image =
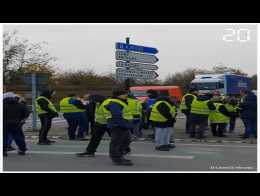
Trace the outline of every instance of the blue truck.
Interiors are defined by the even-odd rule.
[[[191,86],[199,90],[199,92],[206,93],[211,93],[215,91],[219,91],[222,95],[229,95],[227,96],[234,95],[239,95],[239,93],[242,88],[244,89],[251,90],[251,79],[248,77],[240,75],[228,74],[200,74],[195,76],[195,79],[191,81]]]

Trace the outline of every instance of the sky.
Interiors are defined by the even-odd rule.
[[[157,72],[159,75],[159,79],[164,79],[170,74],[183,71],[188,68],[211,69],[213,66],[221,64],[235,68],[239,68],[250,76],[257,73],[257,26],[252,24],[235,25],[227,24],[222,25],[204,24],[75,24],[51,24],[46,24],[42,25],[36,24],[31,25],[25,24],[17,25],[4,25],[4,31],[18,30],[18,35],[27,39],[32,43],[45,41],[49,44],[43,49],[58,58],[56,65],[59,70],[67,71],[91,69],[99,74],[105,74],[115,72],[115,42],[125,42],[125,37],[130,37],[130,43],[158,48],[159,52],[155,56],[160,59],[157,64],[159,68]],[[232,41],[232,42],[223,41],[223,37]],[[227,35],[233,33],[235,35]]]

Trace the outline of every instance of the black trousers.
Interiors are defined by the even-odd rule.
[[[198,136],[196,137],[200,138],[204,136],[204,133],[207,127],[207,123],[208,121],[207,119],[203,120],[205,119],[194,119],[190,118],[189,133],[191,137],[193,137],[197,134],[195,133],[198,133]],[[198,129],[196,132],[197,127],[198,125]]]
[[[39,116],[41,123],[41,128],[39,134],[39,142],[43,142],[47,140],[47,136],[52,124],[52,117],[45,115],[39,115]]]
[[[122,159],[124,151],[128,148],[131,142],[131,140],[130,132],[128,129],[119,127],[113,127],[111,130],[111,140],[109,149],[110,157],[113,161],[118,161],[121,159]]]
[[[211,129],[213,136],[222,136],[226,128],[227,123],[211,123]]]
[[[95,128],[92,135],[89,143],[86,149],[87,152],[94,153],[96,152],[96,150],[98,147],[102,138],[106,131],[109,135],[109,136],[111,135],[110,131],[107,127],[107,125],[103,125],[96,123],[95,126]]]
[[[185,130],[188,135],[190,128],[190,114],[185,114],[186,118],[186,127],[185,125],[186,129]]]
[[[25,141],[25,137],[22,129],[22,125],[19,123],[3,123],[3,141],[4,151],[7,151],[8,146],[9,148],[8,143],[9,136],[10,134],[13,138],[17,146],[18,146],[20,151],[25,151],[27,150]]]

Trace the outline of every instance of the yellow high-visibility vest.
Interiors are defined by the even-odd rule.
[[[58,112],[57,111],[54,105],[50,100],[43,96],[39,96],[35,101],[36,106],[36,110],[37,114],[43,114],[48,113],[48,112],[42,109],[38,103],[38,100],[41,99],[45,99],[48,103],[48,108],[54,112]]]
[[[69,103],[70,99],[73,99],[70,97],[65,97],[67,98],[63,98],[60,102],[60,111],[63,113],[73,113],[80,112],[84,112],[87,110],[83,109],[80,109],[78,108],[74,105]]]
[[[105,108],[107,107],[104,107],[110,103],[110,102],[114,102],[119,104],[123,107],[122,114],[123,119],[128,120],[128,121],[133,120],[133,116],[131,111],[128,105],[122,101],[118,99],[114,99],[110,98],[104,101],[104,106],[103,111],[104,109],[104,114],[106,119],[111,119],[112,117],[112,115],[110,111]]]
[[[158,110],[157,108],[159,104],[164,103],[169,107],[170,111],[171,114],[173,118],[175,118],[177,113],[177,111],[175,105],[172,105],[170,104],[166,101],[157,101],[152,107],[152,109],[151,114],[149,119],[152,121],[159,122],[166,122],[168,119],[163,116]]]

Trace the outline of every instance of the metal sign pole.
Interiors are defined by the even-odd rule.
[[[35,131],[37,130],[37,121],[36,106],[35,102],[37,94],[36,79],[36,74],[34,73],[32,73],[32,130]]]
[[[130,79],[128,78],[126,79],[125,80],[125,90],[127,90],[128,92],[130,85]],[[130,39],[128,36],[126,39],[126,44],[130,44]],[[127,67],[126,69],[128,69]]]

